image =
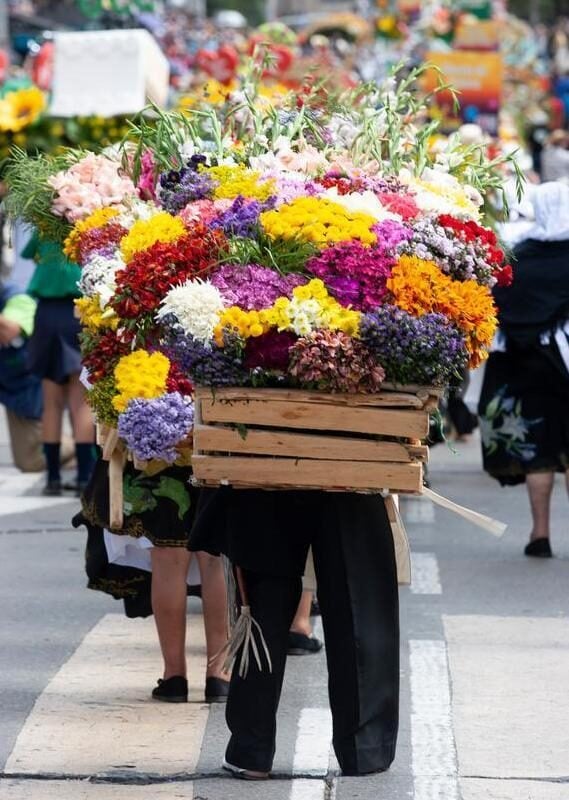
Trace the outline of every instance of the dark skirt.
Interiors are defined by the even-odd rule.
[[[109,506],[108,463],[99,459],[82,499],[83,516],[91,524],[112,530],[113,533],[148,538],[155,547],[186,547],[196,507],[199,490],[189,485],[190,471],[187,467],[169,467],[152,476],[136,470],[130,462],[125,467],[123,482],[124,504],[124,523],[121,529],[110,528],[109,521],[110,511]]]
[[[193,551],[205,551],[215,555],[224,554],[236,565],[248,570],[274,576],[299,576],[304,574],[308,549],[318,537],[326,536],[327,531],[338,528],[356,532],[360,529],[379,529],[388,525],[383,498],[377,495],[366,495],[357,493],[291,490],[277,491],[252,490],[236,490],[229,486],[211,490],[202,490],[189,540],[189,548]]]
[[[28,369],[41,379],[48,379],[58,384],[65,384],[73,374],[81,373],[81,358],[79,342],[80,324],[74,315],[74,302],[72,297],[61,299],[40,299],[37,306],[33,333],[29,340],[28,359]]]
[[[507,351],[491,353],[488,361],[479,406],[484,470],[504,485],[514,485],[525,482],[526,474],[538,472],[565,472],[569,467],[569,376],[553,340],[549,345],[536,344],[521,346],[509,341]]]

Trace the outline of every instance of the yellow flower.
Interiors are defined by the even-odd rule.
[[[92,229],[102,227],[114,217],[118,216],[118,210],[110,207],[97,209],[82,221],[77,222],[72,230],[67,237],[64,243],[64,254],[72,261],[77,262],[79,258],[79,248],[81,237],[83,233]]]
[[[18,132],[35,122],[46,108],[46,99],[44,94],[38,87],[28,87],[9,93],[0,100],[0,131]]]
[[[139,398],[150,399],[160,396],[166,391],[167,381],[170,365],[169,359],[161,353],[149,353],[144,350],[136,350],[120,359],[114,371],[115,380],[118,393],[113,399],[113,407],[120,412],[126,410],[129,402],[133,399]]]
[[[343,241],[358,240],[365,245],[373,245],[376,241],[376,236],[371,229],[376,222],[375,218],[368,214],[350,211],[339,204],[324,198],[300,197],[276,209],[262,213],[260,217],[261,225],[271,239],[298,239],[312,242],[322,248]]]
[[[186,229],[182,221],[166,212],[159,212],[147,220],[140,220],[136,221],[126,236],[122,239],[120,247],[123,258],[128,263],[136,253],[146,250],[157,242],[168,243],[175,242],[186,233]]]
[[[116,329],[118,325],[118,318],[112,309],[102,309],[99,298],[96,296],[91,298],[83,297],[75,300],[75,305],[82,326],[90,330],[96,330],[100,328],[105,328]]]
[[[207,168],[201,167],[218,185],[214,191],[214,199],[233,199],[239,196],[249,199],[255,199],[262,202],[267,200],[275,192],[275,182],[271,179],[260,182],[261,174],[242,165],[235,166],[222,166]]]

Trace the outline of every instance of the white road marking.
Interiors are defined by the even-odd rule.
[[[293,774],[301,774],[317,776],[325,776],[328,772],[330,760],[330,750],[332,735],[332,720],[329,708],[302,708],[299,718],[293,763]]]
[[[401,505],[400,509],[404,522],[418,524],[431,524],[435,522],[435,511],[433,502],[426,498],[419,498],[403,497],[401,500]]]
[[[89,775],[138,772],[170,775],[193,772],[197,766],[209,709],[202,703],[206,663],[202,616],[191,616],[188,643],[189,684],[194,690],[189,704],[169,704],[151,701],[150,693],[161,670],[161,659],[153,620],[131,620],[120,614],[108,614],[90,631],[72,656],[59,670],[38,699],[19,735],[5,768],[6,773]]]
[[[66,781],[2,780],[0,786],[2,800],[155,800],[193,800],[193,783],[171,782],[162,784],[136,785],[93,783],[84,780],[80,781],[71,780]]]
[[[323,780],[305,779],[293,779],[291,787],[290,800],[325,800],[327,787]]]
[[[427,595],[438,595],[442,594],[442,590],[437,559],[435,553],[411,552],[412,572],[412,576],[411,591],[414,594]]]
[[[5,516],[25,513],[42,509],[47,509],[77,501],[72,496],[51,498],[45,497],[35,497],[19,496],[15,497],[11,496],[8,497],[0,495],[0,517]]]
[[[444,641],[430,640],[410,640],[411,729],[412,749],[412,769],[414,781],[414,800],[460,800],[457,777],[457,757],[452,724],[450,684],[446,645]]]
[[[3,469],[0,479],[0,497],[9,497],[20,496],[33,489],[37,486],[41,486],[43,475],[36,473],[22,473],[18,470],[13,473]]]

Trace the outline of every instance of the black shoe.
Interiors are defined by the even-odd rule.
[[[48,481],[42,491],[42,495],[48,497],[62,496],[62,485],[60,480],[55,480],[53,481]]]
[[[210,704],[217,703],[226,703],[229,692],[229,682],[220,678],[214,677],[206,678],[205,691],[205,702]]]
[[[553,556],[550,544],[549,538],[539,538],[529,542],[525,548],[524,552],[526,556],[541,558],[550,558]]]
[[[299,656],[319,653],[318,652],[322,649],[322,642],[314,636],[309,636],[296,632],[290,631],[288,635],[288,655],[299,655]]]
[[[188,698],[188,684],[187,679],[181,676],[174,676],[168,679],[159,679],[158,684],[152,692],[152,697],[163,702],[178,703],[187,702]]]

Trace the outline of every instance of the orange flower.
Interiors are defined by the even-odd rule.
[[[469,366],[476,367],[487,358],[487,349],[490,345],[497,328],[496,308],[490,290],[473,280],[463,282],[454,280],[445,274],[432,262],[420,259],[414,256],[402,256],[392,271],[392,275],[387,282],[387,287],[398,307],[417,317],[433,312],[443,314],[465,334],[467,348],[470,354]]]

